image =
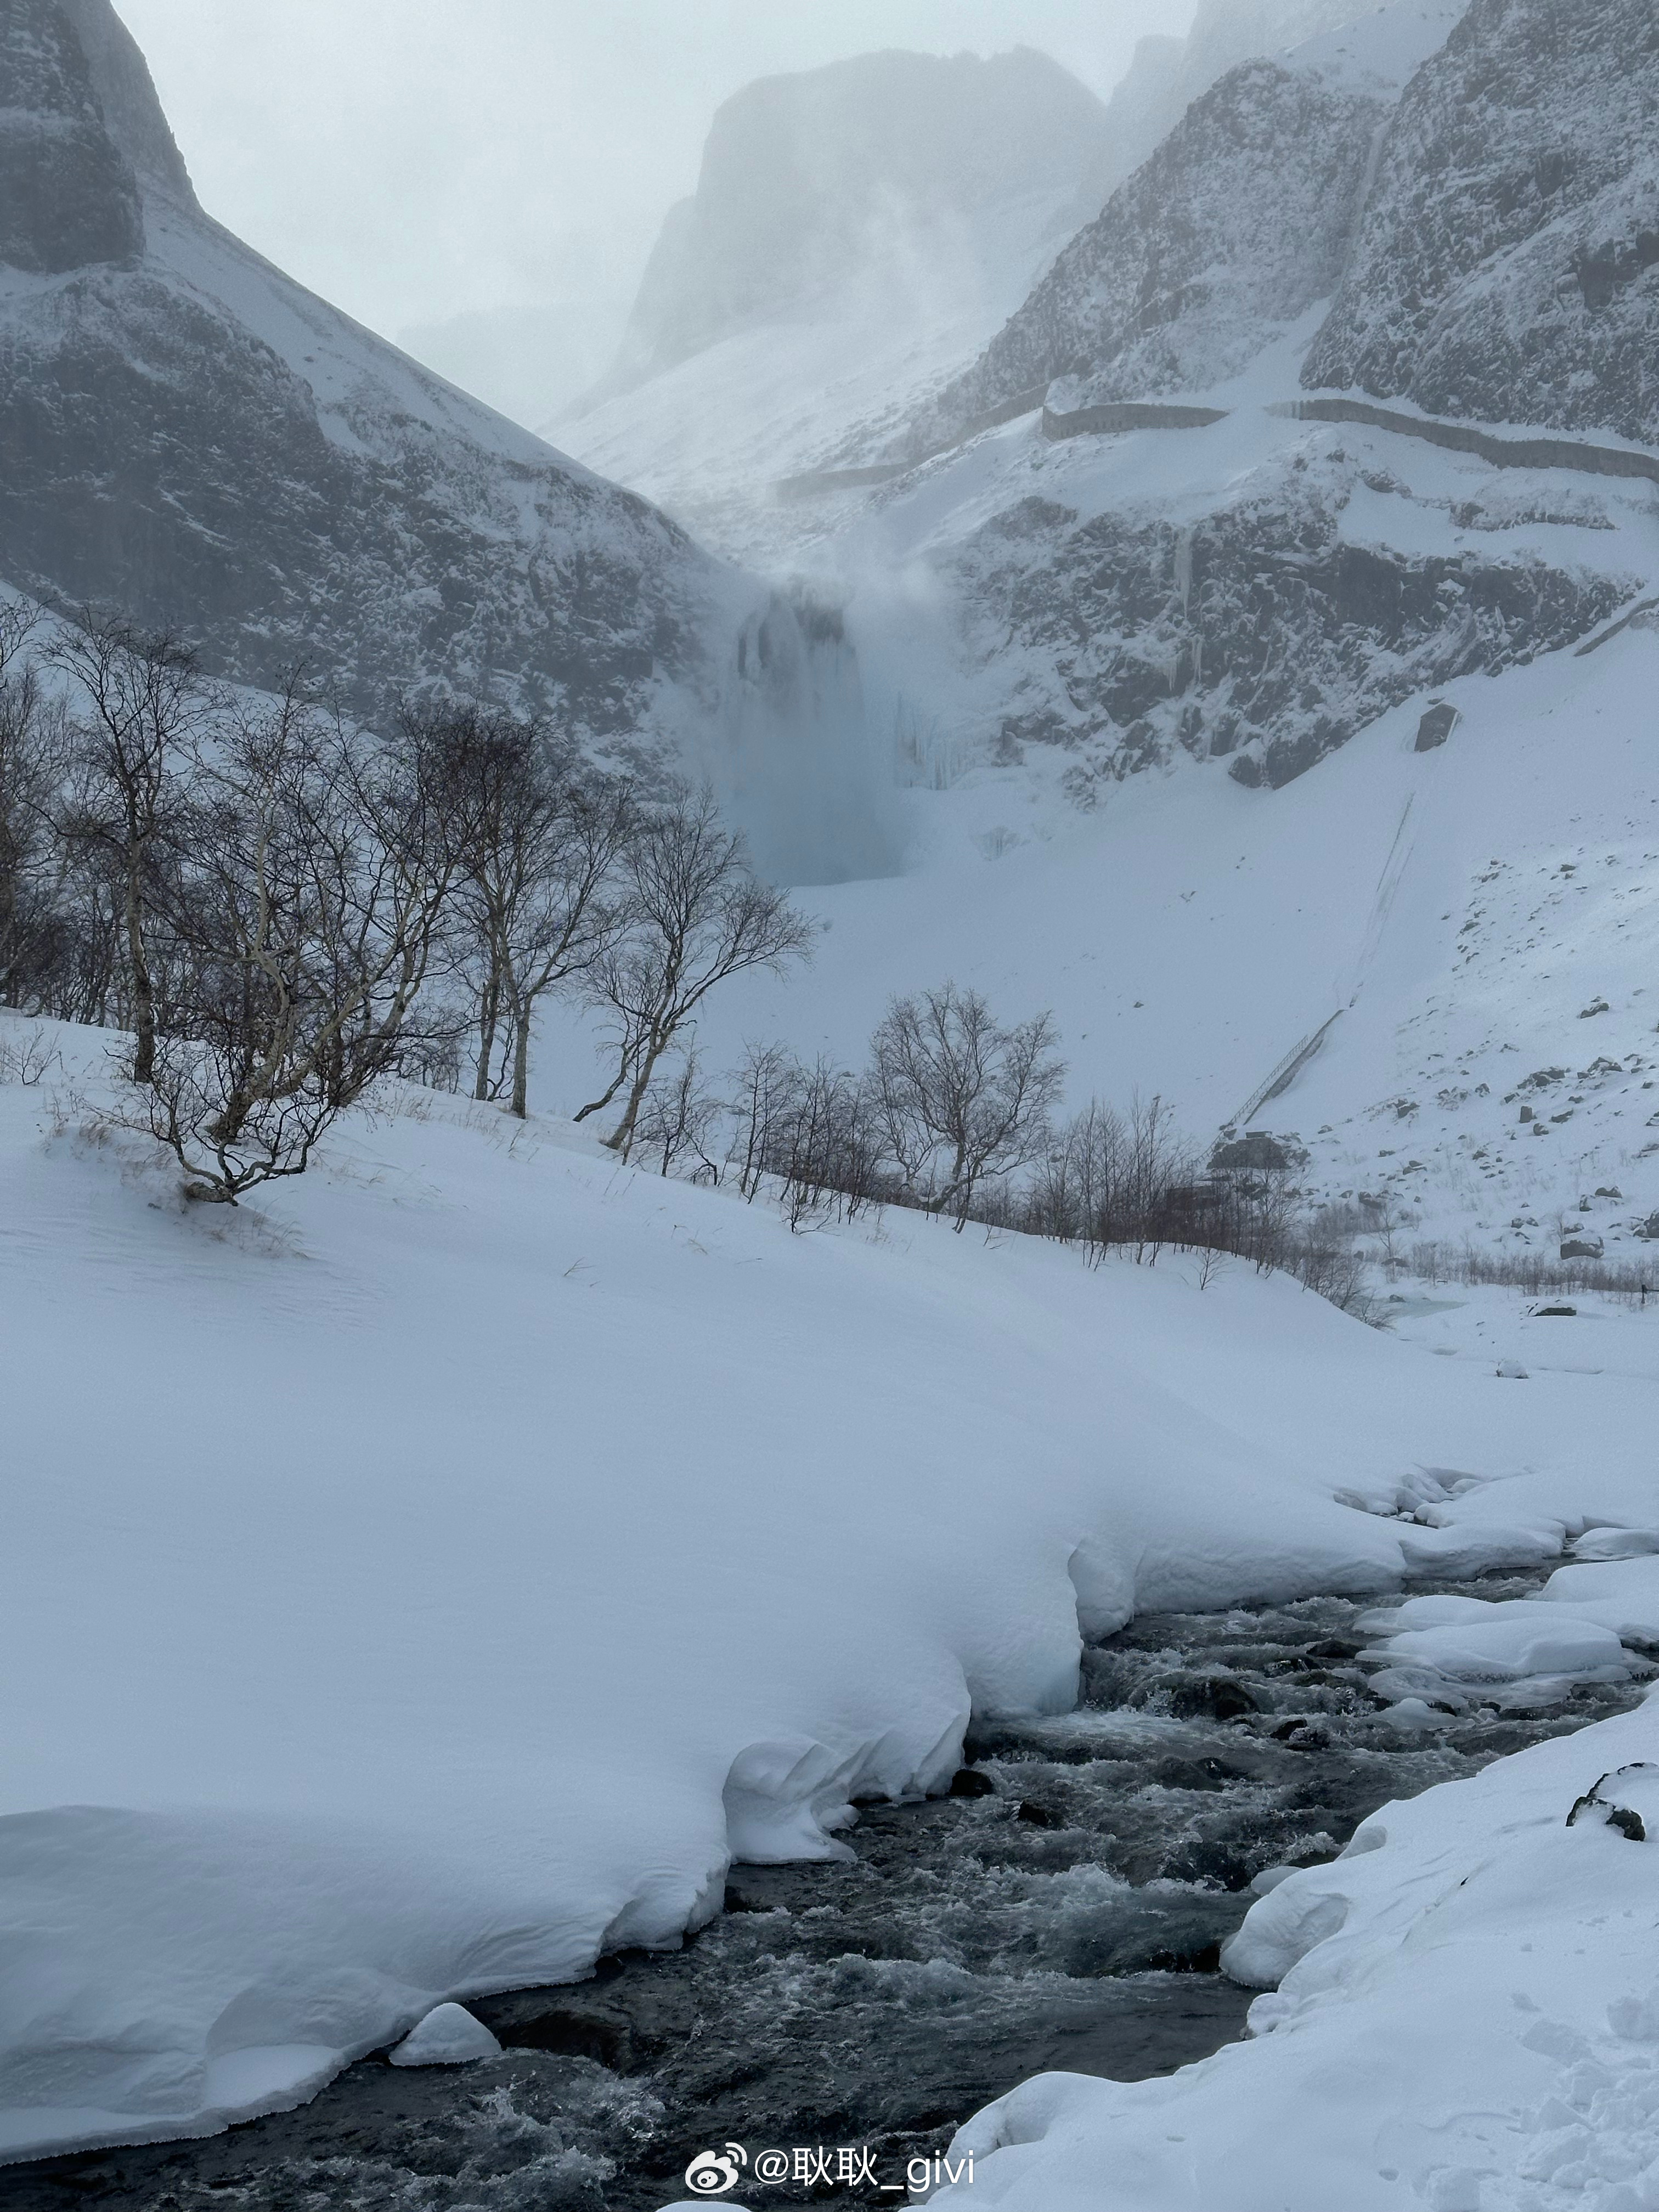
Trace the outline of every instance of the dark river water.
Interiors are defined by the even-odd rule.
[[[1065,1718],[977,1727],[951,1796],[923,1804],[863,1808],[850,1863],[733,1870],[723,1915],[678,1952],[608,1957],[592,1980],[472,2002],[507,2048],[501,2058],[459,2068],[393,2069],[380,2056],[357,2063],[307,2106],[198,2142],[109,2150],[0,2171],[0,2203],[14,2212],[58,2212],[73,2204],[174,2212],[646,2212],[687,2195],[687,2165],[700,2152],[747,2158],[728,2197],[751,2204],[893,2205],[971,2112],[1036,2071],[1055,2068],[1133,2080],[1173,2070],[1241,2035],[1250,1996],[1218,1973],[1217,1949],[1252,1903],[1251,1880],[1267,1869],[1329,1859],[1373,1809],[1634,1703],[1641,1686],[1582,1687],[1541,1712],[1480,1706],[1425,1732],[1401,1729],[1367,1688],[1356,1602],[1318,1598],[1213,1614],[1144,1616],[1085,1655],[1083,1705]],[[1491,1598],[1530,1595],[1539,1578],[1489,1578],[1459,1589]]]

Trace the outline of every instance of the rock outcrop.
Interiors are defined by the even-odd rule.
[[[1262,347],[1338,284],[1372,144],[1388,110],[1382,103],[1267,60],[1237,67],[1194,105],[1164,143],[1076,238],[971,369],[949,386],[908,434],[901,451],[925,453],[958,427],[1060,376],[1077,380],[1071,406],[1200,390],[1237,374]]]
[[[1341,290],[1305,364],[1304,382],[1407,398],[1426,410],[1473,419],[1608,431],[1632,441],[1659,441],[1659,15],[1647,0],[1475,0],[1440,52],[1411,83],[1390,128]]]
[[[53,274],[92,264],[130,263],[143,249],[143,216],[136,177],[107,131],[82,44],[62,8],[9,0],[0,9],[0,263],[29,273]]]
[[[1237,781],[1277,787],[1295,778],[1396,703],[1463,674],[1497,672],[1580,638],[1629,596],[1630,579],[1551,562],[1528,548],[1474,553],[1434,510],[1361,463],[1326,432],[1322,444],[1267,462],[1188,522],[1171,522],[1152,501],[1093,513],[1030,495],[979,526],[942,565],[945,584],[963,610],[965,641],[1001,699],[1000,722],[983,733],[1008,761],[1033,741],[1076,756],[1065,778],[1074,799],[1086,807],[1112,781],[1183,757],[1225,760]],[[1444,551],[1407,551],[1380,532],[1360,533],[1348,513],[1357,496],[1399,500],[1398,540],[1444,535]]]

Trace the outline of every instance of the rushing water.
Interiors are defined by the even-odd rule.
[[[473,2002],[507,2048],[501,2059],[463,2068],[398,2069],[374,2057],[353,2067],[310,2106],[201,2142],[110,2151],[0,2172],[0,2203],[26,2212],[81,2203],[164,2212],[644,2212],[684,2195],[686,2163],[702,2148],[824,2151],[816,2180],[762,2185],[750,2168],[732,2194],[752,2204],[892,2205],[908,2161],[940,2151],[968,2113],[1033,2072],[1051,2067],[1132,2079],[1170,2071],[1240,2035],[1250,1996],[1216,1972],[1217,1948],[1253,1902],[1249,1883],[1266,1869],[1329,1859],[1371,1810],[1633,1703],[1638,1685],[1584,1686],[1547,1711],[1480,1709],[1425,1732],[1402,1729],[1366,1687],[1356,1602],[1320,1598],[1218,1614],[1144,1617],[1085,1655],[1083,1705],[1070,1717],[979,1726],[951,1796],[921,1805],[865,1807],[849,1863],[733,1871],[724,1915],[678,1952],[609,1958],[592,1981]],[[1492,1598],[1530,1594],[1533,1581],[1490,1579],[1461,1588]],[[837,2152],[870,2155],[856,2186],[836,2182]]]

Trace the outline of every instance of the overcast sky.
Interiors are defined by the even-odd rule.
[[[1124,70],[1139,34],[1188,28],[1194,0],[115,0],[145,54],[206,208],[292,274],[373,326],[394,336],[468,313],[631,289],[665,209],[694,188],[702,141],[717,103],[750,79],[884,46],[990,53],[1021,42],[1044,49],[1104,94]]]

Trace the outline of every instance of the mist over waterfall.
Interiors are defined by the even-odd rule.
[[[858,659],[838,605],[799,590],[773,595],[745,620],[738,635],[726,690],[725,757],[716,775],[726,805],[748,836],[757,866],[769,879],[787,885],[830,883],[891,874],[897,867],[900,843],[890,767],[875,744],[867,721]]]

